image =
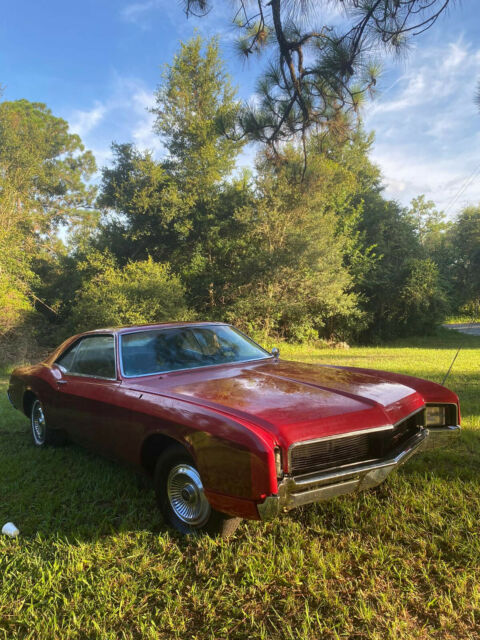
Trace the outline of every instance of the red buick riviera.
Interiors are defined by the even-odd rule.
[[[142,470],[153,478],[158,503],[166,522],[185,534],[201,530],[224,535],[231,533],[242,518],[266,520],[295,507],[374,487],[417,451],[452,437],[460,428],[458,396],[439,384],[408,376],[365,369],[282,361],[276,349],[270,354],[229,324],[204,322],[166,324],[98,330],[71,337],[43,362],[13,371],[8,392],[11,403],[30,417],[33,440],[37,446],[58,444],[69,439]]]

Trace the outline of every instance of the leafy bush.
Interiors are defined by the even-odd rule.
[[[14,328],[22,324],[25,317],[32,309],[30,302],[24,292],[19,289],[11,280],[8,275],[0,272],[0,308],[2,311],[0,315],[0,338],[6,335]]]
[[[480,318],[480,298],[476,298],[463,305],[460,309],[461,313],[467,317],[469,322],[478,322]]]
[[[79,330],[92,329],[103,326],[115,326],[191,319],[191,314],[186,306],[184,289],[178,277],[172,274],[168,264],[160,264],[149,259],[141,262],[130,262],[123,268],[108,266],[102,271],[85,282],[78,293],[78,299],[73,309],[72,318],[74,329]]]

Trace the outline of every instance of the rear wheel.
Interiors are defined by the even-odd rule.
[[[240,522],[240,518],[231,517],[212,509],[205,495],[201,478],[193,460],[183,448],[179,445],[169,448],[161,454],[156,465],[154,481],[156,495],[158,504],[166,523],[178,530],[183,534],[204,533],[226,537],[234,533]]]
[[[65,444],[66,440],[65,432],[58,430],[54,430],[48,427],[43,407],[38,399],[35,399],[32,404],[30,413],[32,437],[35,445],[39,447],[43,447],[47,445],[59,446]]]

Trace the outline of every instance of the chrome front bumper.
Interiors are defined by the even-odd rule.
[[[302,505],[326,500],[339,496],[374,487],[382,483],[393,470],[403,464],[415,453],[422,450],[437,448],[447,444],[451,438],[460,432],[460,426],[451,426],[426,429],[422,429],[405,443],[387,459],[343,468],[338,468],[332,471],[311,473],[300,476],[285,476],[278,486],[278,494],[269,496],[261,503],[257,505],[259,514],[262,520],[268,520],[274,518],[283,510],[289,510]]]

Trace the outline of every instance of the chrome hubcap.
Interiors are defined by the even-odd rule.
[[[32,430],[35,441],[38,444],[42,444],[45,442],[46,424],[44,415],[43,410],[38,400],[34,404],[32,410]]]
[[[172,509],[177,517],[183,522],[192,526],[201,526],[206,523],[210,515],[211,509],[203,490],[203,486],[198,472],[193,466],[186,464],[181,464],[171,468],[167,482],[167,492],[169,501]]]

